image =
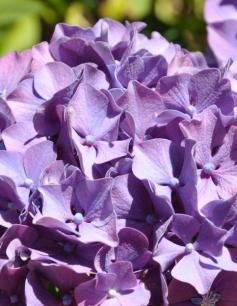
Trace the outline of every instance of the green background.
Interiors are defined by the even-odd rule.
[[[12,50],[23,50],[43,40],[49,40],[54,29],[56,23],[61,22],[87,27],[94,24],[100,17],[108,17],[123,21],[127,20],[131,21],[136,20],[140,20],[145,21],[148,25],[144,32],[148,34],[153,31],[158,31],[170,40],[178,43],[190,50],[206,50],[206,37],[205,24],[203,20],[203,8],[204,0],[82,0],[78,1],[68,0],[0,0],[0,56]]]

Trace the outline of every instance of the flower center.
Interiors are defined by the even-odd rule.
[[[72,301],[72,296],[68,294],[64,295],[62,298],[62,302],[63,306],[66,306],[71,305]]]
[[[202,306],[215,306],[216,304],[220,299],[220,294],[212,292],[211,290],[210,292],[204,295],[203,298],[201,305]]]
[[[210,292],[201,297],[195,297],[190,300],[193,305],[204,306],[215,306],[216,304],[220,299],[220,294],[210,291]]]
[[[88,146],[92,146],[94,142],[94,136],[90,134],[85,137],[85,142]]]
[[[16,304],[20,301],[19,300],[17,295],[11,295],[10,298],[10,303],[12,304]]]
[[[192,243],[187,243],[189,244],[186,244],[185,248],[185,252],[189,254],[192,253],[192,252],[194,248]]]
[[[171,187],[177,187],[179,184],[179,179],[175,177],[174,177],[170,179],[169,184]]]
[[[73,245],[69,243],[65,243],[63,246],[64,251],[67,253],[71,253],[73,251],[74,247]]]
[[[209,174],[213,173],[212,172],[215,168],[214,164],[212,163],[206,163],[203,167],[203,169],[204,173]]]
[[[0,90],[0,98],[6,98],[6,89],[2,89],[4,90]]]
[[[145,217],[147,218],[145,219],[148,224],[153,224],[157,223],[158,220],[157,219],[153,214],[149,214]]]
[[[25,251],[26,252],[22,252],[20,255],[20,259],[24,262],[28,261],[30,258],[30,253],[28,253]]]
[[[116,297],[118,294],[118,292],[114,289],[109,289],[108,294],[109,297],[112,298]]]
[[[73,222],[77,225],[79,225],[83,222],[84,218],[82,214],[80,213],[76,213],[73,218]]]
[[[196,111],[196,107],[192,105],[189,105],[187,109],[188,113],[191,115],[195,113]]]
[[[24,186],[27,188],[28,188],[32,187],[33,183],[33,180],[29,178],[26,178],[24,182]]]
[[[145,135],[144,136],[144,140],[148,140],[152,139],[152,136],[148,134],[147,134]]]

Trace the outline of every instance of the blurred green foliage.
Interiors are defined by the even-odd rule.
[[[0,55],[4,54],[11,50],[22,50],[30,47],[37,42],[50,39],[56,23],[63,22],[87,27],[93,24],[101,17],[108,17],[123,21],[144,20],[148,25],[144,33],[148,34],[154,31],[158,31],[170,40],[180,43],[184,47],[191,50],[205,50],[206,46],[206,36],[205,25],[203,19],[203,8],[204,0],[76,0],[0,0]]]

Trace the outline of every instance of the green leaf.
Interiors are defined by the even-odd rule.
[[[204,0],[194,0],[194,11],[197,17],[202,18],[203,18],[204,6]]]
[[[62,18],[63,17],[68,5],[67,1],[65,0],[47,0],[49,8],[50,7],[52,7],[57,15],[58,18]]]
[[[89,21],[85,16],[85,8],[82,3],[73,2],[68,8],[66,12],[65,18],[65,22],[69,24],[75,25],[79,25],[83,27],[88,27],[90,26],[90,22]]]
[[[126,7],[127,15],[127,16],[134,20],[143,18],[148,15],[151,9],[152,3],[152,1],[150,0],[130,0],[126,2],[127,9]]]
[[[122,20],[125,16],[126,11],[125,8],[126,4],[126,0],[109,0],[102,2],[99,8],[99,12],[100,16],[105,17]]]
[[[46,20],[47,21],[54,22],[55,20],[55,14],[53,10],[49,8],[45,2],[46,1],[32,0],[0,0],[0,26],[4,25],[8,24],[8,25],[15,21],[24,16],[32,15],[36,15],[40,16]]]
[[[150,13],[152,1],[150,0],[109,0],[102,2],[102,3],[99,9],[99,11],[100,15],[104,17],[108,17],[116,19],[123,19],[127,17],[133,20],[140,19],[144,17]]]
[[[180,19],[182,20],[182,16],[181,15],[183,7],[183,0],[156,0],[155,5],[155,14],[158,19],[163,22],[169,25],[172,25],[177,24]]]
[[[41,31],[40,22],[38,18],[33,16],[28,16],[20,18],[17,22],[16,22],[8,29],[5,32],[1,38],[0,49],[0,55],[2,55],[13,50],[17,50],[20,51],[30,47],[34,44],[38,43],[40,40],[41,35]]]

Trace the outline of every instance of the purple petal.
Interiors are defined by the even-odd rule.
[[[33,71],[35,71],[39,69],[49,62],[53,62],[54,60],[49,51],[49,44],[46,42],[42,42],[32,47],[32,63],[31,67]]]
[[[3,151],[1,149],[0,154],[0,175],[6,176],[6,175],[12,179],[15,183],[15,184],[19,186],[24,184],[26,177],[25,171],[23,165],[23,161],[22,156],[19,152]]]
[[[175,266],[172,270],[172,275],[175,279],[189,284],[193,286],[199,294],[206,294],[210,289],[213,282],[220,271],[219,269],[215,269],[207,267],[205,269],[200,263],[200,259],[199,254],[194,250],[192,253],[183,257]],[[188,273],[183,273],[184,269]]]
[[[53,143],[49,141],[44,141],[34,145],[27,149],[24,155],[24,165],[27,177],[31,178],[34,181],[35,185],[39,184],[41,176],[44,170],[52,163],[56,160],[56,154],[53,149]],[[34,162],[37,161],[37,163]]]
[[[71,100],[69,105],[72,109],[71,122],[72,127],[82,136],[85,137],[88,135],[92,135],[96,139],[104,137],[113,130],[116,129],[117,131],[117,126],[119,118],[113,111],[109,101],[106,95],[87,84],[81,84],[78,88]]]
[[[136,129],[136,133],[139,138],[143,141],[147,129],[151,127],[155,126],[156,122],[155,121],[156,116],[164,109],[164,106],[160,96],[157,93],[135,81],[129,83],[127,91],[118,101],[118,105],[122,107],[131,114],[134,120]]]
[[[63,63],[59,62],[51,62],[53,63],[48,63],[44,65],[41,69],[35,72],[34,77],[34,87],[37,92],[43,99],[48,100],[52,98],[55,93],[65,88],[70,85],[75,81],[75,77],[72,69]],[[47,84],[47,86],[44,85]]]
[[[179,255],[185,254],[185,247],[178,245],[170,241],[165,238],[162,238],[160,242],[154,250],[153,253],[153,259],[157,262],[158,262],[161,267],[161,270],[164,271],[177,259]]]
[[[126,156],[128,153],[128,148],[130,143],[130,139],[126,139],[128,140],[114,141],[110,142],[102,141],[98,141],[96,144],[97,154],[95,162],[97,164],[101,164],[122,157]]]
[[[141,179],[148,179],[154,183],[163,184],[169,184],[170,180],[175,176],[178,169],[180,165],[178,164],[182,161],[183,157],[182,151],[177,147],[170,141],[165,139],[153,139],[142,143],[134,148],[134,156],[132,169],[135,176]],[[159,154],[156,153],[159,152]],[[179,158],[176,157],[179,156]]]
[[[7,96],[12,93],[15,88],[16,88],[18,84],[29,71],[31,59],[31,53],[28,49],[28,51],[24,51],[23,53],[13,52],[9,53],[0,59],[0,91],[6,91],[6,96]]]

